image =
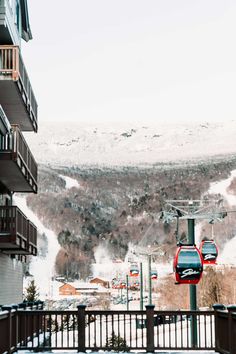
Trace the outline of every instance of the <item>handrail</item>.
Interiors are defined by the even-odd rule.
[[[34,181],[36,185],[37,183],[37,164],[26,142],[22,133],[17,125],[12,125],[12,129],[9,133],[2,137],[2,142],[0,146],[0,152],[11,152],[15,154],[16,158],[20,158],[22,162]]]
[[[29,243],[33,244],[35,247],[37,244],[37,229],[35,225],[29,220],[27,218],[23,212],[16,206],[0,206],[0,233],[8,233],[12,235],[16,235],[17,234],[21,236],[23,238]]]
[[[36,227],[32,222],[28,220],[28,242],[33,245],[36,246],[37,246],[37,229]]]
[[[2,126],[3,131],[1,132],[4,134],[5,134],[10,131],[11,127],[9,122],[3,109],[1,105],[0,106],[0,127]]]
[[[0,75],[7,77],[11,77],[14,82],[20,80],[26,97],[30,104],[32,108],[32,112],[37,121],[37,111],[38,105],[31,85],[28,74],[26,69],[18,46],[10,45],[0,45]]]
[[[4,233],[8,233],[12,235],[16,235],[18,234],[27,241],[28,236],[26,222],[27,224],[27,218],[19,208],[15,206],[0,206],[0,232]]]

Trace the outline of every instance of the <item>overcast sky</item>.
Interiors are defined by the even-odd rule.
[[[31,26],[34,39],[22,47],[24,58],[39,105],[39,121],[68,121],[105,122],[122,121],[147,123],[153,121],[175,122],[180,121],[222,121],[236,118],[236,0],[230,0],[52,0],[28,0]]]

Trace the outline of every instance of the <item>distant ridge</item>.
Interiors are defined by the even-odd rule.
[[[130,124],[99,124],[87,125],[80,123],[41,123],[39,133],[36,137],[33,133],[27,133],[27,140],[38,162],[44,164],[64,166],[96,165],[111,166],[129,166],[152,165],[158,163],[168,163],[177,162],[196,161],[227,155],[232,155],[236,153],[236,120],[223,123],[205,123],[171,124],[171,125],[160,123],[146,125]]]

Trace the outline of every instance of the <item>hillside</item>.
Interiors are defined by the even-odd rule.
[[[56,273],[71,278],[85,277],[91,274],[90,264],[95,261],[96,251],[100,245],[109,254],[111,259],[119,258],[124,259],[127,253],[130,243],[142,246],[153,245],[160,246],[158,258],[159,262],[171,262],[176,245],[175,234],[175,224],[164,224],[157,219],[157,215],[162,208],[166,199],[198,199],[207,192],[212,182],[227,178],[232,170],[236,167],[236,159],[208,161],[185,165],[173,164],[165,165],[159,164],[152,168],[130,167],[105,168],[85,167],[75,167],[59,168],[40,165],[39,182],[40,187],[38,196],[29,195],[27,199],[29,206],[43,222],[45,226],[53,230],[57,235],[61,248],[56,259]],[[236,232],[236,225],[232,213],[225,222],[215,225],[215,235],[221,250],[226,241],[234,236]],[[70,177],[78,183],[68,189],[65,177]],[[180,234],[183,239],[186,233],[186,225],[183,221],[180,226]],[[210,225],[206,222],[202,232],[210,234]],[[234,192],[234,182],[231,186],[231,192]]]

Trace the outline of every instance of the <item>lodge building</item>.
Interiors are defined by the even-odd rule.
[[[37,255],[37,230],[35,226],[14,203],[13,194],[18,192],[37,193],[37,165],[24,137],[22,131],[37,132],[37,103],[24,62],[21,51],[21,40],[28,41],[32,39],[28,13],[27,0],[0,0],[0,285],[0,304],[18,303],[22,301],[23,289],[23,263],[26,255]]]

